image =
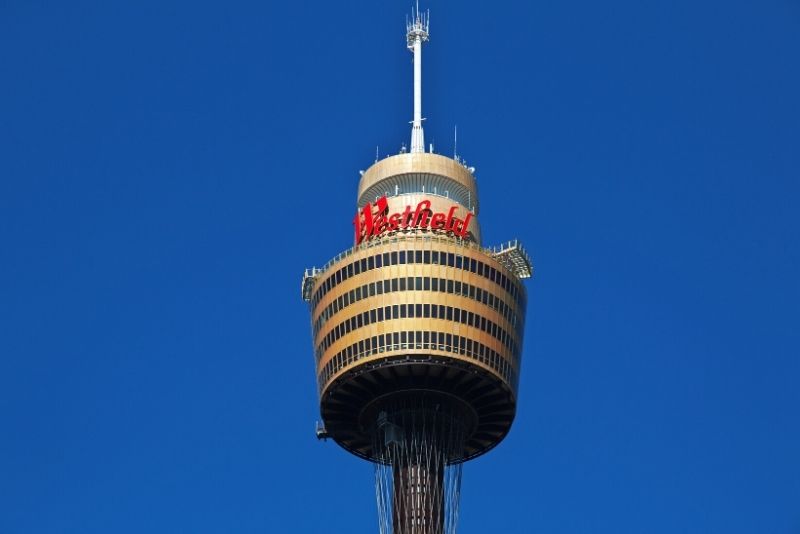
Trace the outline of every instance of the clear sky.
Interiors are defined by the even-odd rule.
[[[403,39],[410,1],[310,2],[55,2],[0,0],[0,534],[254,533],[376,532],[372,466],[313,436],[317,405],[308,311],[300,296],[301,273],[350,246],[358,171],[409,142],[413,67]],[[449,156],[456,123],[459,153],[478,170],[485,244],[520,237],[534,258],[518,413],[513,431],[495,451],[465,466],[460,533],[800,534],[800,218],[800,5],[796,0],[496,2],[430,0],[432,37],[424,52],[424,110],[427,141]]]

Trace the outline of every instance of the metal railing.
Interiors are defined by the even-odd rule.
[[[504,262],[500,261],[497,257],[515,249],[519,250],[532,266],[529,257],[517,239],[511,240],[506,243],[489,248],[481,246],[471,241],[457,240],[449,237],[434,235],[414,235],[414,231],[404,232],[400,235],[389,236],[364,242],[340,253],[330,260],[321,268],[313,267],[305,269],[303,280],[303,293],[305,298],[307,279],[309,283],[328,270],[331,266],[356,253],[374,247],[394,243],[408,242],[409,238],[417,240],[457,245],[469,249],[479,251],[498,260],[497,261],[516,274],[516,269],[510,267]]]

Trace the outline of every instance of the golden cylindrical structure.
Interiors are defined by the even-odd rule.
[[[446,461],[458,463],[483,453],[499,443],[509,430],[515,414],[527,296],[521,277],[530,274],[530,262],[517,245],[497,250],[484,249],[480,243],[477,189],[473,172],[458,161],[437,154],[419,153],[393,156],[376,163],[363,174],[358,190],[355,246],[304,279],[304,295],[310,303],[314,351],[322,417],[327,434],[352,453],[375,460],[376,456],[371,432],[378,405],[410,392],[431,395],[463,412],[468,427],[462,449]],[[392,213],[399,214],[394,227],[390,222]]]

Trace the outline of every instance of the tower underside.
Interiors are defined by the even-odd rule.
[[[433,405],[445,406],[459,413],[464,425],[461,445],[448,453],[447,463],[460,463],[486,452],[500,442],[509,430],[514,418],[516,404],[512,390],[490,373],[453,358],[420,353],[391,357],[363,365],[346,373],[327,387],[321,402],[321,413],[328,435],[349,451],[366,459],[380,462],[383,454],[374,441],[374,425],[383,407],[417,395]]]

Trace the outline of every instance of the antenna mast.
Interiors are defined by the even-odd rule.
[[[422,43],[429,40],[429,11],[423,14],[419,10],[419,2],[417,1],[416,9],[412,8],[411,20],[407,20],[407,48],[414,53],[414,115],[412,123],[411,153],[424,153],[424,135],[422,125],[422,67]]]

